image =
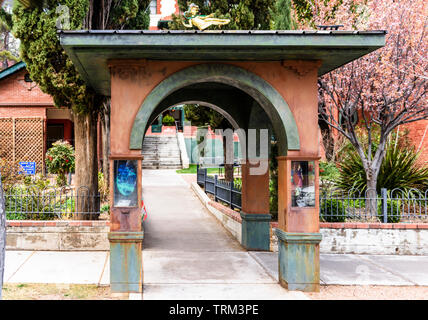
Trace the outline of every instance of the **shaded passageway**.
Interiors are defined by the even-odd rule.
[[[143,170],[143,197],[148,213],[148,218],[144,223],[143,260],[144,280],[143,299],[301,299],[306,297],[303,293],[288,291],[281,287],[247,251],[243,250],[241,246],[203,206],[183,177],[177,174],[172,170]]]

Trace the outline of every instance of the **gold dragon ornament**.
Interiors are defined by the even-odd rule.
[[[203,30],[213,25],[225,25],[229,23],[231,19],[223,19],[215,18],[213,13],[206,16],[202,15],[198,15],[199,11],[199,6],[193,3],[189,5],[189,9],[183,14],[184,18],[188,21],[188,23],[182,22],[185,27],[191,28],[195,25],[199,30]]]

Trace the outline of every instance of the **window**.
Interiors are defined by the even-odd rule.
[[[150,5],[150,14],[154,15],[157,14],[157,0],[151,0]]]
[[[24,76],[24,81],[27,82],[33,82],[33,81],[30,77],[29,73],[26,73]]]

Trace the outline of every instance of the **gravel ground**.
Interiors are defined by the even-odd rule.
[[[329,285],[327,286],[321,286],[319,293],[305,293],[309,298],[315,300],[428,300],[428,286],[351,286],[345,286]]]

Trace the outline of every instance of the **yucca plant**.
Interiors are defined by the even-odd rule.
[[[413,188],[424,190],[428,187],[428,165],[418,162],[419,154],[411,144],[395,141],[392,139],[387,143],[385,156],[378,175],[377,192],[379,195],[381,187],[390,190],[398,188],[406,192]],[[363,192],[367,191],[367,186],[366,175],[360,158],[355,150],[348,150],[346,156],[340,166],[340,173],[336,182],[338,187],[348,191],[353,189]],[[404,139],[402,136],[398,139]]]

